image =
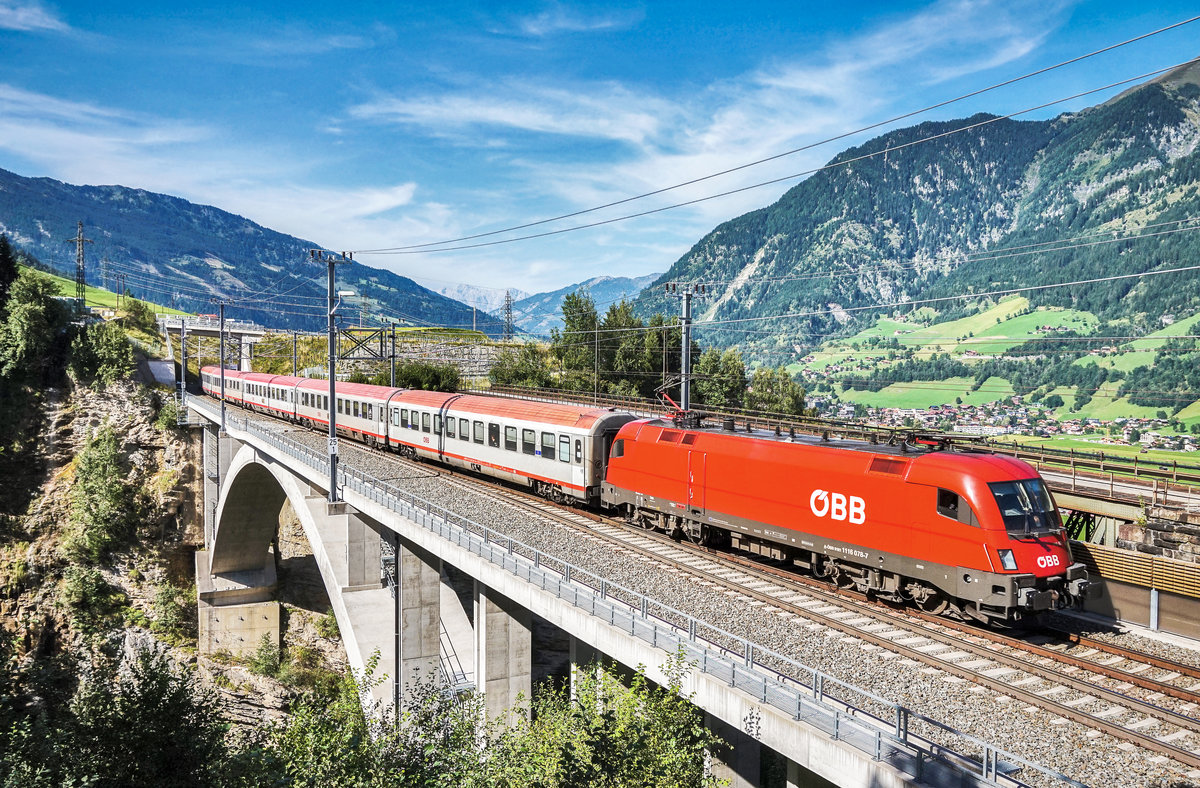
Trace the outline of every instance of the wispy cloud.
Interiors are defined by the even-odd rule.
[[[0,29],[19,31],[36,31],[66,32],[71,29],[65,22],[55,16],[36,2],[19,2],[19,0],[0,0]]]
[[[414,126],[438,136],[451,136],[469,128],[502,128],[525,132],[622,141],[640,145],[660,135],[664,125],[673,122],[677,110],[671,102],[614,84],[582,84],[578,89],[514,81],[502,84],[481,85],[470,93],[432,95],[409,98],[385,97],[350,108],[350,115],[361,120],[377,120]]]
[[[517,19],[514,26],[519,33],[527,36],[539,38],[565,33],[596,32],[626,29],[635,26],[643,19],[644,14],[640,9],[620,12],[612,11],[603,14],[587,13],[560,3],[553,3],[545,11]]]
[[[297,24],[288,24],[264,34],[259,34],[245,41],[245,48],[259,54],[274,56],[287,56],[323,54],[335,52],[369,49],[395,39],[395,32],[385,25],[377,24],[365,30],[352,30],[330,31]]]

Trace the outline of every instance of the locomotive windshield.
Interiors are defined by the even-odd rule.
[[[1044,482],[1038,478],[1024,481],[990,483],[989,486],[996,500],[1003,518],[1007,532],[1014,534],[1055,531],[1061,527],[1061,522],[1056,509]]]

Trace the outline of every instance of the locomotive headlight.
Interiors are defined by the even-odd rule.
[[[1014,557],[1013,551],[1010,549],[999,549],[998,554],[1002,567],[1006,570],[1013,571],[1017,570],[1017,564]]]

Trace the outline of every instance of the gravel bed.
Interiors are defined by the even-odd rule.
[[[1138,629],[1125,627],[1121,625],[1105,626],[1085,617],[1057,613],[1050,616],[1053,625],[1067,631],[1085,635],[1120,646],[1140,651],[1153,656],[1200,668],[1200,643],[1193,646],[1179,644],[1151,634],[1142,634]],[[1172,640],[1181,641],[1183,638],[1173,636]]]
[[[756,615],[747,615],[745,602],[701,583],[683,582],[673,573],[662,571],[643,558],[617,552],[601,541],[586,539],[522,509],[468,490],[444,477],[434,465],[405,463],[354,447],[348,440],[340,443],[343,463],[561,559],[782,655],[996,745],[1019,756],[1061,772],[1091,786],[1195,786],[1184,778],[1185,768],[1130,745],[987,690],[824,627],[810,627],[786,614],[758,608]],[[291,439],[324,452],[325,436],[258,417]],[[1020,775],[1034,785],[1063,785],[1032,774]],[[914,723],[910,729],[940,740],[945,738]],[[943,743],[964,752],[967,748],[962,740],[947,740]],[[1170,653],[1177,647],[1157,643]]]

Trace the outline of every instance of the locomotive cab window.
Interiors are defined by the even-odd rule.
[[[624,456],[624,439],[619,439],[613,442],[610,457],[613,458],[620,458]]]
[[[529,429],[522,429],[522,453],[532,455],[536,454],[536,431]]]
[[[1054,532],[1062,527],[1058,512],[1044,482],[1040,478],[1031,480],[988,483],[997,503],[1007,531],[1011,534],[1026,534],[1040,532]]]
[[[941,515],[958,521],[967,525],[978,527],[979,523],[967,500],[955,492],[940,487],[937,491],[937,512]]]
[[[504,448],[509,451],[517,451],[517,428],[513,426],[506,426],[504,429]]]

